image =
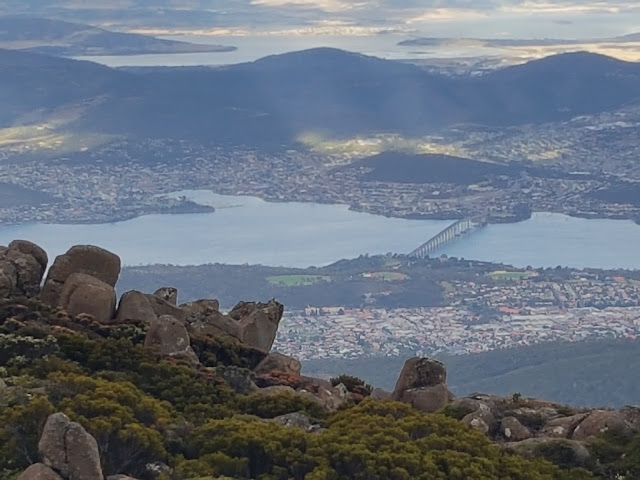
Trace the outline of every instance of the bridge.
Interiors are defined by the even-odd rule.
[[[418,258],[424,258],[435,251],[460,237],[483,227],[487,224],[487,217],[483,216],[476,216],[478,217],[467,218],[459,220],[449,226],[411,252],[408,256]]]

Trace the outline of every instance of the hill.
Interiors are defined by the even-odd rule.
[[[31,52],[62,56],[158,54],[208,52],[223,52],[235,50],[234,46],[206,45],[161,39],[138,34],[114,32],[92,26],[52,19],[23,16],[0,16],[0,48],[18,49]]]
[[[480,354],[442,357],[448,368],[449,387],[458,395],[467,395],[473,392],[489,391],[502,395],[509,395],[518,392],[525,395],[551,400],[576,406],[595,405],[614,407],[638,403],[640,391],[635,383],[629,381],[629,372],[640,367],[640,351],[637,341],[618,340],[571,343],[552,343],[514,349],[498,350]],[[314,360],[305,362],[304,371],[316,375],[332,371],[340,371],[361,377],[367,381],[385,388],[392,388],[405,357],[377,358],[351,360]]]
[[[218,300],[206,299],[177,306],[177,291],[169,286],[148,294],[133,290],[122,295],[117,310],[113,287],[120,272],[120,258],[96,246],[76,246],[54,260],[41,286],[48,263],[47,254],[36,244],[18,240],[0,250],[0,479],[100,480],[106,477],[169,478],[180,480],[206,478],[319,480],[324,479],[459,479],[586,480],[595,477],[583,467],[600,469],[601,452],[586,441],[607,442],[599,437],[603,418],[619,421],[614,430],[628,434],[615,457],[609,448],[607,466],[616,467],[616,473],[630,465],[636,471],[640,463],[629,446],[638,429],[633,411],[579,411],[530,399],[454,399],[447,390],[445,365],[430,358],[416,358],[406,364],[392,396],[375,391],[358,378],[340,376],[330,381],[300,375],[300,364],[295,359],[269,352],[284,309],[274,299],[267,303],[241,302],[226,315],[218,310]],[[580,415],[579,426],[567,430],[567,438],[536,438],[534,443],[545,446],[528,453],[523,434],[531,440],[535,431],[543,433],[551,419],[572,422],[574,414]],[[554,413],[541,421],[526,412],[532,409]],[[563,446],[561,459],[548,453]],[[491,442],[494,435],[502,439],[503,447]],[[477,428],[490,422],[492,429]],[[555,459],[557,466],[540,457]],[[506,418],[511,428],[500,424]]]
[[[0,67],[10,72],[0,80],[0,94],[10,107],[2,113],[4,125],[16,124],[56,107],[75,109],[82,105],[82,112],[69,128],[82,132],[96,132],[146,138],[166,137],[203,142],[227,143],[271,147],[295,144],[303,133],[314,132],[338,139],[368,133],[394,132],[409,136],[425,134],[469,122],[495,126],[505,126],[568,119],[576,115],[607,111],[640,97],[640,66],[588,53],[562,55],[499,71],[477,78],[455,78],[427,73],[414,66],[336,50],[323,48],[264,58],[255,62],[214,69],[166,68],[154,69],[114,70],[92,64],[19,52],[0,51]]]

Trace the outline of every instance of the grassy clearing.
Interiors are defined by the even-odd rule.
[[[323,282],[330,282],[332,277],[320,275],[279,275],[277,276],[272,276],[267,278],[268,282],[273,285],[289,287],[306,286],[317,284]]]
[[[408,275],[402,273],[396,272],[369,272],[367,273],[363,273],[363,277],[368,278],[374,278],[380,280],[392,282],[395,281],[403,281],[411,279]]]
[[[488,274],[488,276],[495,279],[510,280],[520,280],[528,276],[526,272],[522,271],[505,272],[503,271],[495,271],[497,272],[492,272]]]

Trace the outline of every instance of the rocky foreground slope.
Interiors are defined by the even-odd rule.
[[[146,478],[193,478],[220,473],[240,478],[348,478],[592,478],[586,470],[554,470],[547,464],[527,464],[506,477],[503,455],[513,451],[526,457],[545,457],[565,468],[584,467],[602,476],[632,472],[625,449],[640,429],[640,407],[627,407],[619,410],[577,409],[515,395],[508,398],[479,394],[457,399],[447,388],[445,365],[430,358],[412,358],[405,363],[392,393],[373,388],[356,378],[344,376],[329,381],[300,375],[300,361],[271,351],[284,308],[274,300],[265,303],[241,302],[227,313],[220,312],[218,300],[208,299],[177,305],[178,291],[168,286],[150,294],[131,290],[116,298],[115,286],[121,267],[119,256],[95,246],[75,246],[54,260],[47,273],[48,257],[40,247],[27,241],[15,241],[0,250],[0,405],[6,407],[0,437],[0,478],[14,478],[24,466],[20,479],[90,480],[126,474]],[[372,422],[377,434],[358,436],[357,443],[383,438],[382,425],[393,417],[399,422],[388,427],[410,429],[387,438],[392,443],[405,433],[418,455],[427,455],[412,467],[407,459],[398,460],[397,475],[388,473],[392,460],[366,474],[356,473],[370,463],[382,462],[380,455],[368,456],[363,451],[381,451],[382,446],[363,445],[360,453],[332,450],[322,442],[338,444],[363,425],[342,427],[360,416]],[[453,453],[463,447],[439,439],[437,443],[452,458],[433,460],[434,447],[421,437],[434,439],[448,429],[474,439],[470,444],[485,436],[500,447],[502,454],[486,441],[482,455],[468,451],[460,466],[453,467]],[[239,432],[260,430],[268,419],[267,436],[293,427],[269,449],[256,440],[252,447],[238,448],[251,436],[248,432],[233,444],[224,443]],[[612,465],[624,458],[621,465],[602,468],[602,435],[625,440],[608,449],[607,463]],[[275,460],[283,451],[294,456]],[[493,459],[494,464],[479,461],[482,456]]]

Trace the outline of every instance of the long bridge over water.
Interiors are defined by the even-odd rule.
[[[476,216],[478,217],[466,218],[457,221],[446,228],[411,252],[409,254],[410,257],[423,258],[461,237],[487,225],[487,216]]]

